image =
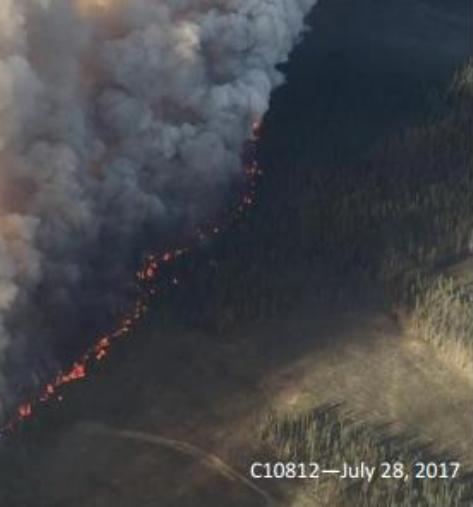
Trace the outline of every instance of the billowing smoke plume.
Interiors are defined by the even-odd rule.
[[[241,145],[249,137],[252,122],[266,112],[271,89],[282,81],[274,65],[285,60],[303,28],[303,19],[316,0],[0,0],[0,362],[2,399],[15,396],[20,383],[32,384],[34,372],[49,368],[55,351],[74,349],[74,339],[99,326],[118,303],[132,277],[139,250],[157,243],[175,228],[188,229],[198,222],[241,170]]]

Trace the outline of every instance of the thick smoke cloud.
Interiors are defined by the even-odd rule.
[[[202,219],[241,170],[241,145],[250,134],[251,123],[265,114],[271,90],[282,81],[275,65],[285,60],[304,27],[303,19],[316,0],[0,0],[0,366],[1,378],[0,393],[5,402],[18,395],[18,384],[32,384],[36,372],[51,368],[55,350],[72,350],[76,338],[102,325],[124,296],[140,249],[156,244],[174,229],[187,230]]]

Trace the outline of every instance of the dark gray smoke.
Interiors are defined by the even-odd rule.
[[[189,228],[203,218],[228,184],[241,172],[240,148],[251,132],[251,124],[266,112],[271,90],[283,80],[274,65],[285,60],[303,28],[303,19],[316,0],[0,0],[0,351],[1,393],[6,400],[17,382],[31,383],[33,373],[50,364],[53,350],[73,348],[75,338],[101,325],[107,313],[117,306],[132,276],[137,250],[156,243],[174,227]]]

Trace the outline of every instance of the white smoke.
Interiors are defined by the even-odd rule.
[[[159,234],[175,227],[189,228],[202,218],[224,189],[241,171],[241,145],[249,137],[252,123],[266,112],[271,90],[283,80],[274,66],[285,60],[304,27],[304,18],[316,0],[0,0],[0,357],[3,385],[33,381],[23,376],[50,360],[51,351],[96,325],[112,306],[130,278],[138,249],[159,242]]]

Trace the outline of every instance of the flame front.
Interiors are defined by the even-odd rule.
[[[191,251],[188,247],[165,251],[161,254],[149,254],[136,274],[140,289],[140,295],[131,311],[122,317],[116,329],[99,337],[93,346],[84,353],[68,370],[59,372],[53,381],[47,384],[37,397],[20,405],[11,421],[7,425],[0,429],[0,436],[15,429],[20,422],[31,417],[38,404],[47,402],[54,398],[62,401],[62,396],[58,395],[58,390],[65,385],[84,379],[91,367],[105,358],[115,340],[128,336],[145,314],[149,306],[150,299],[158,293],[158,280],[160,272],[160,267],[164,264],[174,262]],[[255,203],[257,180],[263,174],[254,157],[254,148],[260,134],[260,122],[255,122],[252,127],[252,135],[249,142],[250,155],[244,166],[247,188],[240,198],[240,202],[221,225],[209,224],[196,230],[194,236],[201,241],[221,233],[222,230],[241,218],[242,214]],[[179,281],[175,277],[170,280],[170,285],[176,285]]]
[[[15,416],[7,426],[3,428],[3,432],[12,429],[21,421],[32,416],[35,406],[39,403],[44,403],[55,397],[58,389],[65,385],[85,378],[91,366],[106,357],[113,341],[129,334],[148,309],[148,301],[156,292],[155,286],[158,273],[158,266],[162,263],[170,262],[186,253],[187,249],[177,249],[173,251],[168,251],[161,255],[150,255],[136,275],[138,279],[142,284],[141,294],[132,311],[124,316],[115,330],[98,338],[97,342],[77,360],[73,364],[68,370],[59,372],[55,379],[44,387],[37,399],[21,404],[18,408]]]

